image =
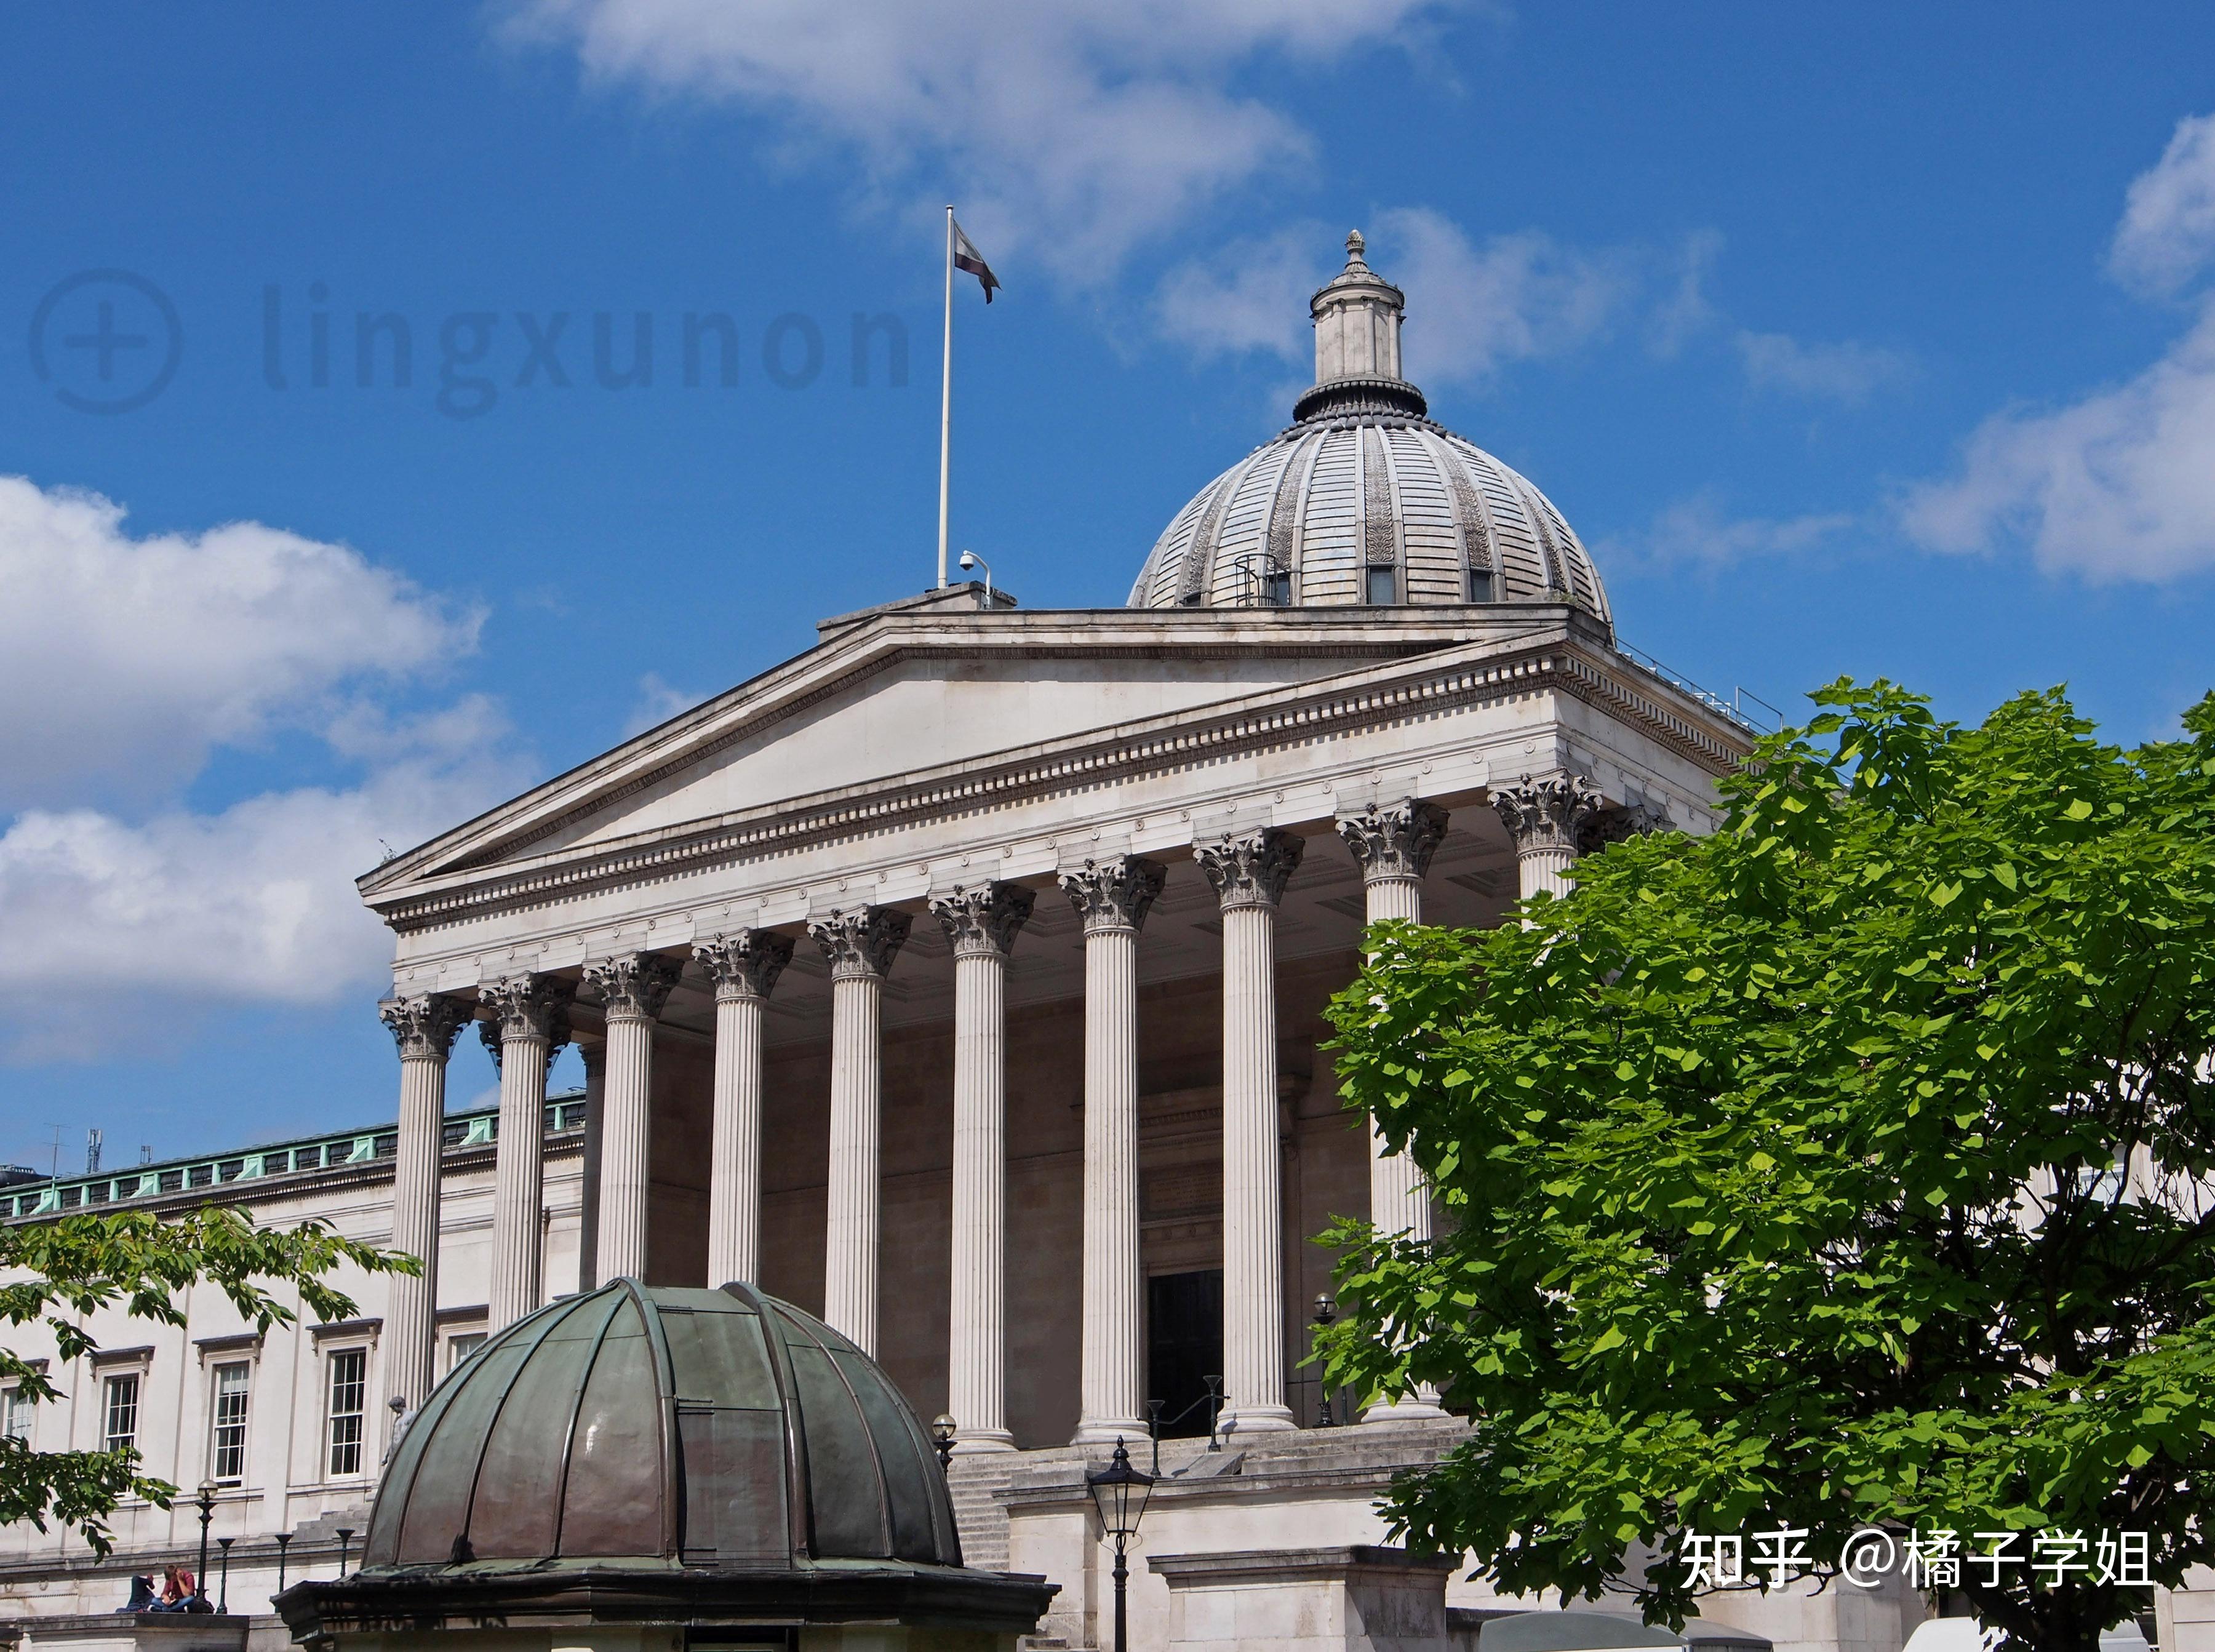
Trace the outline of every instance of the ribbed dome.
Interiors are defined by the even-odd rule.
[[[883,1372],[850,1342],[803,1311],[740,1284],[717,1290],[655,1287],[620,1280],[542,1310],[496,1336],[435,1391],[394,1453],[376,1502],[362,1561],[365,1569],[574,1563],[786,1573],[831,1559],[960,1566],[958,1538],[942,1474],[924,1430]]]
[[[1176,515],[1154,546],[1128,598],[1131,607],[1394,605],[1453,605],[1476,602],[1569,601],[1608,621],[1607,597],[1586,550],[1561,514],[1536,487],[1505,464],[1429,420],[1422,394],[1400,376],[1401,292],[1367,269],[1359,234],[1349,236],[1347,269],[1314,297],[1318,381],[1295,405],[1296,423],[1208,484]]]

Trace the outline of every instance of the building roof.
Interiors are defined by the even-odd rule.
[[[716,1289],[653,1287],[623,1280],[543,1309],[493,1337],[435,1391],[397,1446],[375,1506],[363,1559],[365,1574],[607,1567],[788,1573],[831,1562],[954,1568],[962,1564],[951,1504],[932,1442],[888,1377],[854,1344],[804,1311],[739,1283]]]
[[[1313,297],[1317,382],[1295,402],[1294,423],[1206,485],[1172,519],[1149,555],[1128,599],[1130,607],[1317,607],[1381,603],[1423,606],[1566,600],[1608,622],[1608,599],[1590,556],[1561,513],[1534,485],[1501,461],[1429,419],[1423,394],[1402,376],[1399,337],[1404,297],[1366,266],[1359,232],[1349,236],[1347,267]]]

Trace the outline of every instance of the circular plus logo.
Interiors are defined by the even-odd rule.
[[[80,412],[103,415],[125,414],[148,404],[167,387],[182,359],[183,333],[175,308],[165,293],[143,277],[116,268],[82,271],[65,278],[46,293],[31,318],[28,342],[30,364],[40,382],[50,384],[61,404]]]

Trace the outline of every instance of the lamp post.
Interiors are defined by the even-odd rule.
[[[341,1552],[339,1575],[342,1579],[346,1575],[351,1539],[354,1532],[354,1528],[342,1527],[336,1530],[341,1543]]]
[[[1087,1486],[1099,1512],[1104,1535],[1113,1541],[1114,1600],[1114,1652],[1127,1652],[1126,1600],[1127,1583],[1126,1549],[1129,1539],[1137,1533],[1156,1477],[1133,1467],[1120,1435],[1108,1467],[1087,1475]]]
[[[231,1535],[217,1540],[221,1554],[221,1581],[218,1610],[218,1614],[227,1615],[228,1561],[230,1551],[236,1539]]]
[[[276,1534],[274,1540],[278,1549],[279,1559],[279,1572],[278,1594],[284,1593],[285,1586],[288,1551],[292,1534],[286,1532]]]
[[[933,1419],[930,1426],[930,1432],[942,1464],[942,1471],[949,1471],[958,1425],[956,1420],[949,1414],[941,1413]]]
[[[1335,1321],[1337,1311],[1334,1299],[1327,1293],[1318,1293],[1310,1319],[1318,1330],[1327,1328]],[[1335,1425],[1326,1370],[1319,1367],[1317,1379],[1320,1398],[1319,1426],[1326,1428]]]
[[[212,1480],[203,1480],[195,1502],[199,1513],[200,1531],[198,1569],[195,1578],[195,1594],[202,1610],[206,1609],[206,1581],[210,1526],[218,1487]]]

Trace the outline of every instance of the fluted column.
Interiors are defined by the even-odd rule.
[[[648,1202],[651,1158],[651,1093],[653,1025],[681,971],[678,961],[652,953],[634,953],[586,965],[583,978],[602,998],[606,1031],[596,1267],[600,1280],[646,1276],[647,1264]]]
[[[1273,972],[1273,928],[1277,904],[1305,848],[1298,836],[1273,828],[1240,833],[1195,848],[1196,857],[1219,897],[1223,918],[1224,1346],[1226,1416],[1242,1433],[1292,1428],[1285,1400],[1281,1176],[1278,1123],[1277,1022]]]
[[[1120,856],[1060,874],[1058,881],[1083,922],[1084,940],[1084,1117],[1080,1421],[1074,1442],[1137,1439],[1145,1428],[1141,1349],[1143,1302],[1138,1168],[1135,946],[1147,912],[1163,887],[1166,870],[1154,861]]]
[[[1517,850],[1520,898],[1526,900],[1543,890],[1562,898],[1572,889],[1567,874],[1577,857],[1585,833],[1604,804],[1601,795],[1580,777],[1563,774],[1534,781],[1527,776],[1513,785],[1494,789],[1491,799]]]
[[[1339,820],[1336,827],[1355,857],[1363,874],[1366,922],[1372,924],[1390,919],[1415,923],[1420,919],[1420,882],[1445,831],[1448,816],[1434,804],[1411,799],[1395,805],[1373,808]],[[1430,1194],[1413,1158],[1390,1151],[1373,1119],[1369,1121],[1371,1222],[1379,1233],[1427,1242],[1433,1235]],[[1363,1422],[1400,1421],[1444,1416],[1437,1391],[1426,1384],[1408,1394],[1383,1400],[1364,1412]]]
[[[909,916],[887,908],[865,906],[833,913],[808,925],[829,966],[832,981],[832,1040],[825,1313],[826,1322],[873,1356],[876,1351],[880,1207],[880,1003],[883,981],[911,927]]]
[[[711,1284],[760,1283],[761,1157],[764,1017],[769,994],[793,955],[793,940],[770,931],[746,928],[696,946],[693,956],[715,984],[716,1005],[712,1132],[709,1174],[709,1279]]]
[[[568,1041],[568,1010],[574,987],[551,976],[525,974],[497,980],[479,988],[479,1003],[493,1017],[479,1023],[481,1035],[494,1054],[500,1073],[500,1102],[495,1149],[494,1205],[488,1325],[494,1332],[535,1311],[543,1301],[543,1136],[547,1075],[552,1052]]]
[[[390,1275],[386,1317],[386,1397],[401,1399],[410,1411],[422,1403],[435,1382],[434,1318],[439,1253],[440,1176],[447,1062],[455,1037],[469,1015],[466,1006],[447,995],[431,993],[395,998],[380,1004],[380,1016],[395,1037],[402,1072],[393,1190],[392,1248],[421,1262],[420,1276]]]
[[[955,1011],[948,1410],[957,1422],[957,1453],[1014,1449],[1006,1422],[1006,1264],[1005,974],[1009,952],[1034,906],[1034,893],[1015,884],[990,882],[934,896],[929,906],[949,941],[954,961]]]
[[[581,1178],[577,1289],[580,1292],[593,1290],[601,1281],[597,1268],[599,1188],[602,1133],[604,1121],[606,1047],[604,1041],[579,1044],[579,1053],[585,1072],[586,1112]]]

